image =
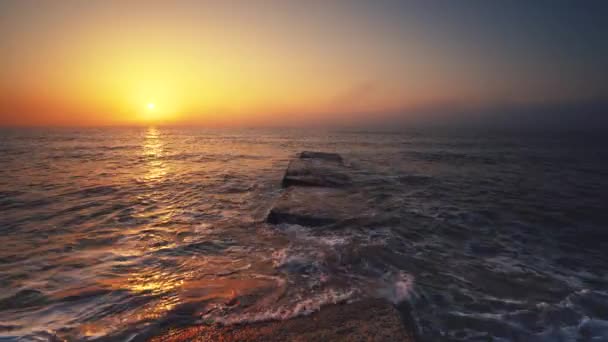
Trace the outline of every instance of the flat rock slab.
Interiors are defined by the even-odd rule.
[[[342,189],[314,187],[290,187],[283,193],[269,213],[267,218],[267,222],[273,224],[280,224],[285,223],[311,227],[324,226],[355,218],[367,216],[373,214],[369,209],[364,198],[358,193]]]
[[[304,151],[300,153],[299,158],[302,159],[314,159],[334,162],[341,163],[343,162],[342,156],[336,153],[318,152],[308,151]]]
[[[414,341],[411,328],[404,325],[398,312],[390,303],[382,300],[372,299],[349,304],[340,304],[328,306],[309,316],[299,317],[284,321],[276,321],[228,326],[210,325],[173,329],[149,339],[156,342],[165,341],[179,342],[184,341],[223,341],[227,342],[238,341],[248,342],[255,341],[405,341],[403,342]]]
[[[343,187],[351,185],[351,178],[348,173],[348,168],[344,165],[342,157],[338,154],[334,153],[304,151],[299,154],[297,158],[291,161],[285,173],[282,184],[283,187],[298,186],[337,187]]]
[[[347,168],[343,165],[341,161],[312,158],[299,158],[291,161],[285,173],[282,183],[283,188],[294,186],[330,187],[346,187],[352,184]]]

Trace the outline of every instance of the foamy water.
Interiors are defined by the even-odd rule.
[[[0,255],[0,336],[9,340],[45,340],[56,336],[72,340],[139,335],[160,324],[241,323],[290,318],[319,311],[325,305],[376,297],[388,299],[402,310],[410,310],[422,337],[432,340],[514,340],[539,341],[608,339],[608,214],[604,208],[608,200],[608,154],[602,142],[564,136],[415,133],[333,132],[285,130],[249,130],[239,131],[153,128],[146,129],[0,130],[0,231],[3,240]],[[271,226],[263,222],[268,209],[281,193],[280,181],[289,160],[302,149],[341,152],[352,169],[374,218],[327,231],[292,225]]]

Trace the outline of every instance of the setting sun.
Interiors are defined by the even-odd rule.
[[[229,342],[351,340],[421,341],[608,341],[608,134],[608,0],[482,1],[171,0],[0,0],[0,342],[28,340],[52,341],[133,340],[184,342],[214,340]]]
[[[140,111],[138,117],[140,118],[136,121],[147,123],[152,123],[150,122],[159,123],[165,123],[170,121],[174,119],[173,113],[167,112],[166,108],[157,106],[157,104],[153,102],[146,102],[145,105],[144,110]]]

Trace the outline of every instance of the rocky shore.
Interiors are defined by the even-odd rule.
[[[238,341],[248,342],[253,341],[405,341],[414,341],[414,337],[409,328],[404,325],[398,312],[391,304],[381,300],[365,300],[349,304],[340,304],[328,306],[311,315],[298,317],[289,320],[225,326],[217,325],[203,325],[191,327],[172,329],[159,336],[154,337],[150,341],[158,342],[205,341],[223,341],[227,342]]]
[[[297,317],[287,320],[228,325],[213,323],[177,328],[173,327],[150,339],[152,341],[355,341],[414,341],[414,328],[410,317],[404,317],[403,310],[397,310],[393,304],[383,299],[364,299],[356,301],[328,305],[309,315]],[[279,229],[281,224],[295,224],[316,229],[335,229],[342,223],[355,219],[363,219],[369,214],[364,197],[353,185],[353,175],[340,154],[306,151],[299,154],[297,158],[291,161],[282,180],[283,192],[271,209],[266,219],[267,223],[274,225]]]

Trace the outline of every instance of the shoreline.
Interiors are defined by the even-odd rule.
[[[391,304],[384,300],[378,299],[369,299],[351,303],[335,304],[327,306],[309,315],[296,317],[287,320],[258,322],[254,323],[229,325],[225,326],[217,324],[203,325],[198,325],[176,328],[168,328],[152,337],[135,338],[134,341],[169,342],[196,341],[223,341],[227,342],[238,341],[248,342],[257,341],[317,341],[321,340],[342,341],[416,341],[414,327],[405,325],[398,310]]]
[[[149,341],[284,341],[342,340],[347,341],[359,340],[370,341],[415,341],[415,328],[412,318],[399,311],[396,306],[384,299],[364,299],[360,301],[333,304],[325,306],[313,313],[284,320],[274,320],[230,325],[206,324],[180,328],[170,328],[159,335],[149,339]],[[354,178],[349,167],[345,164],[341,155],[333,153],[303,151],[289,163],[280,186],[285,190],[269,211],[266,221],[280,230],[280,224],[295,224],[320,229],[347,221],[354,217],[365,216],[366,209],[359,198],[361,194],[352,186]]]

